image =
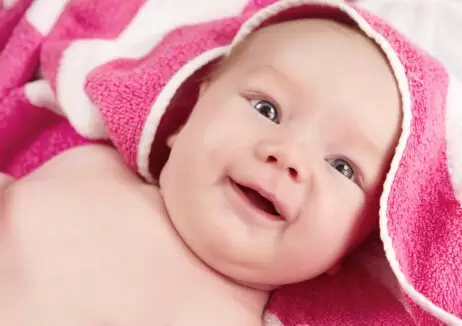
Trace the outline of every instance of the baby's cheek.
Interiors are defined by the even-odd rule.
[[[348,251],[352,244],[361,240],[368,231],[370,224],[366,217],[369,215],[366,212],[366,200],[364,194],[358,186],[348,184],[343,187],[339,185],[335,192],[337,200],[335,200],[329,204],[329,213],[328,213],[331,229],[327,231],[331,236],[333,242],[335,241],[336,245],[339,246],[339,251],[344,252]],[[323,217],[327,219],[327,216]]]
[[[378,230],[379,212],[379,206],[377,201],[373,201],[365,204],[363,210],[359,213],[357,218],[353,222],[351,230],[351,234],[350,239],[348,246],[348,250],[352,250],[363,243],[366,238],[374,231]]]

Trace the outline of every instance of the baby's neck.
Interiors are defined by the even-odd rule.
[[[265,307],[269,297],[270,290],[249,284],[237,281],[222,274],[216,271],[203,261],[190,249],[176,230],[168,217],[169,224],[177,239],[184,257],[187,268],[191,268],[189,272],[196,285],[192,285],[192,288],[200,287],[200,290],[195,291],[195,296],[198,302],[202,301],[206,301],[211,298],[217,298],[224,303],[222,306],[225,311],[218,307],[213,313],[219,315],[243,316],[243,321],[237,324],[244,325],[262,325],[262,318]],[[167,212],[165,209],[165,216],[169,217]]]
[[[227,280],[228,284],[228,295],[230,295],[230,298],[236,306],[244,311],[250,316],[254,316],[259,318],[260,322],[269,297],[269,292],[264,290],[255,289],[255,288],[246,286],[229,280]]]
[[[220,298],[226,300],[228,306],[235,311],[240,311],[244,314],[252,318],[258,318],[258,324],[256,320],[254,325],[261,325],[261,319],[269,297],[270,290],[268,289],[251,284],[247,284],[243,282],[237,281],[219,273],[199,259],[192,251],[191,254],[208,277],[209,281],[209,286],[214,288],[218,291]],[[250,322],[245,324],[250,326]]]
[[[231,279],[220,274],[204,264],[211,276],[210,280],[215,288],[214,292],[220,299],[226,307],[226,311],[223,311],[222,316],[229,316],[236,319],[234,321],[234,325],[252,325],[259,326],[263,325],[263,315],[269,296],[269,291],[256,288],[250,285],[246,285]],[[222,314],[216,311],[217,315]],[[215,292],[216,289],[219,293]]]

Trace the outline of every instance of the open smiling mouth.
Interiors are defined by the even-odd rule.
[[[271,219],[278,220],[282,220],[284,219],[278,211],[272,201],[261,194],[257,191],[253,189],[237,183],[232,180],[230,180],[234,187],[236,191],[240,193],[241,197],[244,197],[245,200],[256,209],[262,211],[271,217]]]

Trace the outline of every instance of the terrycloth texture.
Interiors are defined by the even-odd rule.
[[[458,0],[440,0],[436,1],[426,0],[422,1],[418,0],[405,1],[399,0],[355,0],[356,3],[362,7],[385,19],[406,36],[423,48],[440,61],[460,80],[462,80],[462,61],[460,58],[462,51],[462,35],[460,32],[462,29],[462,3]]]
[[[413,325],[462,324],[462,104],[462,86],[434,59],[414,46],[388,25],[373,15],[344,2],[324,0],[251,0],[216,1],[72,0],[4,1],[0,17],[0,46],[4,46],[0,54],[0,170],[20,178],[63,150],[94,141],[111,141],[129,165],[149,182],[154,182],[168,155],[165,138],[185,120],[197,99],[198,81],[216,60],[253,30],[274,22],[298,18],[324,17],[356,25],[382,48],[392,67],[402,95],[403,121],[401,138],[384,186],[380,211],[380,244],[373,240],[348,258],[339,274],[284,287],[276,291],[269,302],[265,316],[266,325]]]

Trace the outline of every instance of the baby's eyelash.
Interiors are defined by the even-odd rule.
[[[363,175],[362,171],[358,165],[352,160],[348,158],[342,157],[342,159],[345,159],[351,166],[355,174],[355,181],[354,181],[361,189],[363,185]]]
[[[354,183],[359,186],[357,187],[363,188],[363,181],[361,169],[350,159],[344,156],[334,156],[336,157],[331,157],[326,159],[326,162],[331,163],[336,160],[341,160],[343,161],[351,167],[354,179],[349,179]]]
[[[274,98],[267,94],[260,91],[249,91],[244,93],[244,97],[248,100],[262,100],[267,101],[274,105],[278,112],[279,116],[281,116],[281,107],[278,101],[277,102]]]

